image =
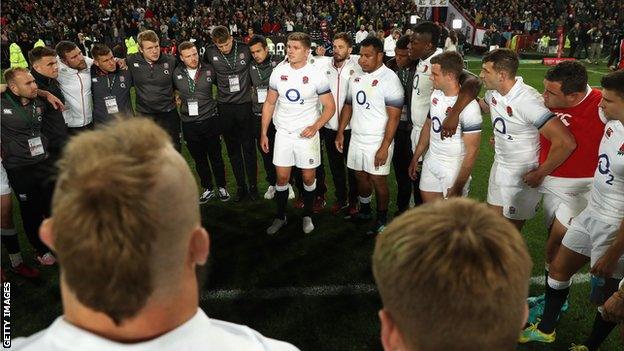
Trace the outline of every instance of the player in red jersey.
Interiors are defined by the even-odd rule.
[[[599,144],[604,130],[604,125],[599,116],[599,104],[602,97],[601,91],[589,87],[587,71],[583,65],[574,61],[565,61],[550,69],[546,74],[543,94],[545,106],[555,113],[574,136],[577,146],[569,158],[544,179],[540,189],[543,194],[543,202],[546,226],[549,230],[545,257],[546,279],[548,279],[548,268],[560,248],[562,240],[572,219],[586,207],[594,173],[598,159]],[[551,145],[547,139],[540,135],[541,145],[539,159],[540,165],[547,159]],[[542,313],[541,297],[529,299],[529,304],[535,303],[536,307],[531,310],[529,321],[531,322]]]

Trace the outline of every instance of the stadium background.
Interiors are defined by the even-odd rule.
[[[370,258],[375,239],[364,234],[367,228],[331,215],[328,207],[314,220],[318,228],[310,235],[303,235],[296,220],[276,236],[270,237],[263,233],[273,215],[274,205],[272,201],[261,200],[239,204],[214,201],[202,206],[203,220],[211,235],[212,243],[210,265],[199,273],[202,280],[201,305],[211,317],[249,325],[266,335],[292,342],[303,350],[371,350],[380,349],[377,313],[380,304],[370,269]],[[36,281],[28,281],[12,275],[12,337],[28,335],[48,326],[62,312],[58,284],[58,271],[56,267],[43,267],[42,277]],[[557,341],[552,345],[524,345],[518,350],[564,350],[573,342],[580,343],[590,330],[595,309],[588,302],[589,286],[585,269],[571,291],[570,307],[557,331]],[[546,232],[541,211],[538,216],[527,223],[523,231],[534,261],[531,296],[543,291],[543,248]],[[474,170],[471,197],[484,201],[487,193],[487,180],[494,152],[488,142],[492,127],[486,121],[479,158]],[[519,73],[526,82],[541,91],[543,77],[547,68],[537,61],[523,59]],[[487,26],[498,13],[489,13],[483,1],[468,0],[455,3],[458,7],[471,8],[473,20],[482,12],[480,26]],[[591,86],[599,86],[600,77],[609,71],[606,66],[588,65]],[[621,350],[621,343],[614,331],[601,350]],[[468,69],[479,74],[480,57],[468,55]],[[21,237],[21,243],[26,257],[32,257],[30,245]],[[328,176],[328,204],[333,203],[333,184]],[[15,226],[22,232],[18,207],[14,205]],[[226,161],[229,189],[233,190],[234,182],[229,165]],[[263,170],[260,166],[260,191],[267,189]],[[395,199],[396,185],[391,181],[391,199]],[[323,32],[313,32],[317,39],[322,44]],[[185,148],[184,155],[192,167],[193,162]],[[523,57],[535,57],[528,47]],[[426,10],[418,12],[424,16],[434,16]],[[3,254],[2,265],[8,266],[8,259]],[[553,14],[548,6],[544,16]],[[3,42],[7,23],[3,22]],[[6,10],[5,1],[2,6],[3,14]],[[438,11],[437,16],[447,15]]]

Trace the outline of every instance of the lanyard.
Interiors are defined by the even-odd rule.
[[[193,94],[194,94],[196,85],[196,81],[198,80],[200,74],[201,64],[199,64],[195,73],[195,75],[193,79],[190,77],[190,74],[187,66],[186,71],[186,73],[189,86],[190,93]]]
[[[259,77],[261,83],[268,77],[265,77],[263,76],[261,70],[261,66],[257,65],[255,65],[258,77]],[[270,54],[268,61],[268,66],[270,66],[272,61],[273,56],[271,55]],[[269,75],[270,77],[270,74]]]
[[[235,41],[233,41],[234,50],[234,54],[233,65],[231,64],[230,63],[228,58],[219,50],[220,53],[223,58],[228,66],[232,71],[234,71],[236,67],[237,53],[237,46]]]
[[[36,107],[34,101],[32,103],[32,112],[29,118],[26,110],[23,106],[17,104],[13,98],[9,95],[7,93],[7,96],[12,104],[19,113],[18,113],[24,120],[28,126],[31,130],[32,137],[33,136],[35,136],[34,121],[34,116],[36,113]]]
[[[409,70],[403,69],[400,72],[400,78],[404,88],[407,87],[407,84],[409,80]]]
[[[112,93],[113,87],[116,81],[117,77],[117,73],[116,72],[113,78],[112,82],[110,81],[108,73],[106,76],[109,90],[112,96]]]

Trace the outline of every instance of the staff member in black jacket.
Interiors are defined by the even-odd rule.
[[[213,66],[217,75],[219,117],[225,142],[235,178],[239,187],[234,201],[240,201],[248,195],[252,201],[258,199],[257,180],[257,159],[255,146],[254,119],[251,100],[251,84],[249,69],[252,58],[249,48],[246,44],[235,41],[225,26],[217,26],[212,33],[214,45],[207,47],[205,54],[205,61]],[[244,180],[246,171],[249,188]]]
[[[265,101],[269,87],[269,79],[273,70],[285,57],[269,54],[266,38],[259,35],[254,35],[248,43],[253,59],[250,69],[250,76],[253,87],[252,92],[253,111],[255,118],[255,133],[258,149],[263,159],[263,163],[266,174],[266,179],[269,185],[267,190],[264,195],[264,199],[273,199],[275,195],[276,174],[275,167],[272,162],[273,158],[273,149],[275,138],[276,128],[271,120],[267,134],[269,141],[269,153],[264,153],[260,145],[262,107]],[[290,186],[290,192],[293,192],[292,196],[294,197],[294,192]]]
[[[228,201],[230,196],[226,188],[225,169],[221,151],[220,132],[216,102],[213,97],[213,86],[216,82],[216,74],[213,67],[208,64],[201,64],[196,46],[192,42],[186,41],[177,46],[183,64],[177,66],[174,72],[174,84],[179,96],[180,110],[182,122],[182,129],[189,151],[195,162],[196,169],[199,175],[201,184],[204,189],[199,200],[200,204],[205,203],[216,196],[222,201]],[[214,192],[212,178],[212,172],[214,174],[218,190]],[[210,158],[210,166],[207,159]]]
[[[52,94],[64,103],[65,100],[59,84],[56,79],[59,73],[59,68],[57,58],[56,51],[48,47],[38,47],[31,50],[28,54],[32,68],[31,73],[34,78],[39,90],[45,90]],[[48,102],[46,102],[46,117],[42,122],[42,133],[48,138],[49,144],[48,149],[49,157],[54,161],[59,159],[62,150],[69,138],[69,132],[61,109],[56,109]]]
[[[162,126],[170,135],[177,150],[181,151],[180,136],[180,121],[174,100],[172,76],[177,62],[174,56],[160,53],[159,38],[153,30],[147,30],[140,33],[137,37],[140,53],[130,55],[127,59],[127,64],[132,76],[136,91],[136,108],[138,113],[149,117]]]
[[[103,44],[95,44],[91,50],[91,53],[94,60],[94,64],[91,68],[91,85],[93,101],[93,119],[96,126],[103,124],[117,118],[133,116],[130,95],[130,89],[132,85],[132,73],[127,69],[119,69],[112,52],[110,48]]]
[[[31,73],[26,68],[12,68],[4,72],[4,78],[8,85],[9,90],[2,95],[2,105],[0,134],[1,138],[2,163],[7,172],[10,184],[14,191],[19,202],[24,228],[29,240],[36,251],[36,259],[43,265],[53,265],[56,261],[51,252],[39,239],[38,230],[44,218],[50,215],[50,203],[54,185],[52,180],[54,173],[53,166],[47,156],[48,140],[42,132],[42,122],[47,116],[47,111],[45,103],[37,97],[37,85]]]

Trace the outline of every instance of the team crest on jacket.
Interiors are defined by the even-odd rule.
[[[36,110],[37,114],[41,114],[42,112],[42,111],[41,107],[36,107]]]
[[[281,75],[280,80],[282,81],[286,81],[288,80],[288,76],[286,75]]]
[[[619,156],[623,156],[624,154],[624,142],[620,147],[617,153]]]
[[[509,116],[510,117],[512,116],[513,112],[511,107],[509,106],[507,106],[507,113]]]
[[[168,63],[164,63],[163,67],[165,68],[163,69],[168,69],[169,68],[169,64]]]
[[[272,61],[271,64],[271,65],[273,68],[278,64],[274,61]]]
[[[119,76],[120,83],[121,82],[125,82],[125,77],[123,76]]]
[[[374,81],[373,79],[372,85],[373,87],[377,86],[378,82],[379,81],[375,79]]]
[[[355,72],[352,68],[349,73],[349,75],[353,75]]]
[[[306,76],[304,76],[302,80],[303,82],[303,84],[308,84],[309,80],[310,79]]]
[[[244,59],[245,57],[244,53],[240,53],[239,56],[240,59]]]
[[[495,105],[496,107],[497,103],[496,99],[492,96],[491,102],[494,107]]]
[[[433,98],[432,101],[432,105],[437,106],[438,100],[437,98]]]
[[[360,78],[358,77],[354,79],[354,83],[355,81],[356,83],[360,81]]]
[[[605,132],[607,139],[610,138],[613,132],[613,130],[610,126],[606,131],[606,134]]]
[[[326,72],[327,75],[330,75],[331,73],[328,69]]]

